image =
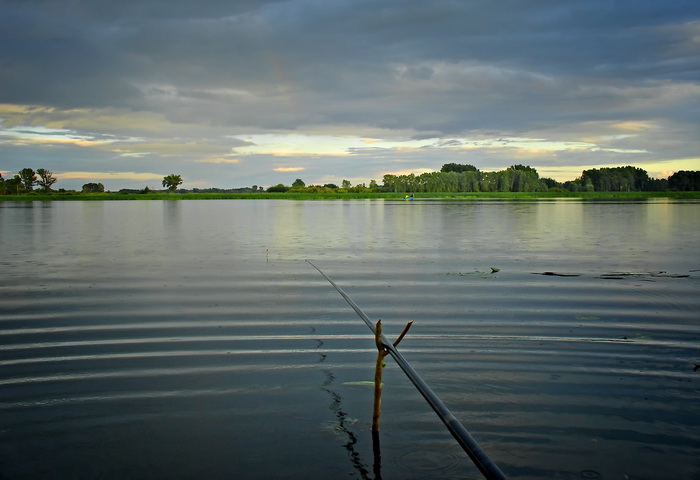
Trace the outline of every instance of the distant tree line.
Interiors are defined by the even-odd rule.
[[[228,189],[216,188],[205,188],[207,189],[194,188],[190,190],[176,190],[179,192],[208,193],[250,193],[261,192],[265,191],[264,187],[255,185],[249,187],[232,188]]]
[[[41,168],[36,171],[30,168],[24,168],[12,178],[6,180],[0,173],[0,195],[16,195],[25,194],[33,191],[35,186],[39,186],[43,192],[48,192],[52,190],[52,187],[57,181],[53,173],[45,169]]]
[[[668,189],[678,191],[700,191],[700,171],[679,171],[668,177]]]
[[[646,171],[640,168],[631,166],[618,167],[584,170],[579,178],[564,185],[566,189],[573,191],[662,191],[668,189],[668,179],[653,179],[649,177]]]
[[[21,195],[28,194],[34,191],[34,186],[39,186],[44,193],[48,193],[52,191],[52,187],[57,181],[53,173],[45,169],[41,168],[36,171],[30,168],[24,168],[11,179],[4,179],[0,173],[0,195]],[[181,176],[176,174],[172,174],[164,177],[162,183],[170,192],[174,192],[183,181]],[[103,183],[87,183],[82,186],[81,193],[101,193],[105,191]],[[134,190],[140,193],[147,193],[151,190],[147,187],[144,190]],[[62,188],[59,192],[65,192]]]
[[[638,167],[628,166],[584,170],[581,176],[572,181],[560,182],[550,178],[540,177],[536,169],[528,166],[514,165],[501,171],[484,172],[471,165],[463,165],[452,163],[442,166],[440,172],[428,172],[418,175],[383,175],[383,189],[394,192],[535,192],[558,191],[584,192],[651,191],[700,191],[700,171],[679,171],[665,179],[651,179],[646,171]]]
[[[340,187],[334,184],[314,185],[306,186],[302,179],[297,179],[290,187],[280,184],[267,188],[267,192],[297,192],[318,193],[347,192],[351,193],[378,192],[416,193],[421,192],[534,192],[563,191],[578,192],[657,191],[700,191],[700,171],[680,171],[664,179],[650,178],[645,170],[634,166],[612,167],[584,170],[581,176],[571,181],[559,182],[551,178],[540,176],[535,168],[518,164],[509,167],[501,171],[485,172],[469,164],[448,163],[443,165],[439,172],[428,172],[421,174],[394,175],[390,174],[383,175],[383,184],[379,186],[375,180],[371,180],[368,186],[363,183],[352,187],[348,180],[343,180]]]
[[[58,180],[51,171],[41,168],[35,171],[31,168],[24,168],[11,178],[5,179],[0,173],[0,195],[25,195],[34,192],[34,187],[38,186],[43,193],[48,193],[53,191],[53,186]],[[82,186],[82,193],[87,193],[104,192],[104,186],[100,183],[89,183]],[[59,192],[64,192],[65,190],[59,188]]]
[[[679,171],[666,178],[658,179],[649,177],[646,171],[641,168],[630,166],[622,167],[609,167],[597,169],[584,170],[581,176],[573,181],[564,183],[563,188],[572,191],[598,191],[602,192],[633,191],[700,191],[700,171]]]
[[[549,188],[547,182],[540,178],[536,170],[532,167],[520,165],[514,165],[502,171],[494,172],[484,172],[471,165],[461,165],[452,163],[443,165],[440,172],[428,172],[421,174],[395,175],[387,174],[383,176],[384,188],[393,192],[546,192]]]
[[[371,180],[368,186],[363,183],[352,186],[350,181],[345,179],[341,181],[341,186],[331,183],[320,185],[314,185],[306,186],[305,182],[301,179],[296,179],[290,187],[283,184],[278,184],[270,187],[265,190],[267,192],[279,193],[290,192],[299,193],[297,192],[312,193],[352,193],[379,192],[386,191],[383,187],[379,186],[375,180]]]
[[[171,174],[163,178],[162,184],[169,192],[220,193],[288,192],[329,193],[345,192],[350,193],[383,192],[412,193],[416,192],[536,192],[559,191],[582,192],[683,191],[700,191],[700,171],[679,171],[664,179],[650,178],[645,170],[634,166],[612,167],[584,170],[579,178],[562,183],[550,178],[541,178],[535,168],[518,164],[500,171],[484,172],[469,164],[448,163],[443,165],[439,172],[426,172],[422,174],[395,175],[387,174],[383,176],[383,184],[379,185],[375,180],[353,186],[350,181],[343,179],[340,186],[332,183],[307,186],[303,180],[298,178],[289,186],[278,184],[265,189],[260,186],[226,189],[215,188],[186,190],[177,188],[183,183],[181,175]],[[30,168],[25,168],[9,179],[4,179],[0,173],[0,195],[21,195],[33,192],[36,185],[45,193],[50,192],[57,181],[52,172],[42,168],[35,171]],[[99,193],[105,191],[102,183],[88,183],[83,185],[81,193]],[[154,191],[147,187],[143,189],[122,189],[119,193],[149,193]]]

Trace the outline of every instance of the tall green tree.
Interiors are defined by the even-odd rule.
[[[53,173],[43,168],[41,168],[36,171],[40,178],[36,183],[41,187],[44,192],[50,192],[51,188],[58,180],[53,176]]]
[[[171,192],[175,191],[179,185],[183,183],[181,175],[171,174],[164,177],[162,182],[162,186],[167,188]]]
[[[295,189],[302,189],[306,187],[305,183],[302,179],[298,178],[292,183],[291,187]]]
[[[668,178],[668,187],[673,190],[690,191],[700,191],[700,171],[685,171],[681,170],[681,171],[676,172]]]
[[[395,175],[387,174],[383,176],[384,189],[393,192],[499,192],[539,192],[548,190],[548,185],[540,179],[536,169],[528,166],[514,165],[504,170],[495,172],[482,172],[471,165],[446,164],[441,172],[426,172],[417,176],[413,174],[401,175]]]
[[[456,172],[458,173],[472,171],[476,171],[478,170],[475,166],[468,164],[449,163],[442,166],[440,171],[444,173],[451,172]]]
[[[23,184],[20,176],[17,173],[14,177],[5,181],[5,186],[7,194],[14,195],[18,195],[24,192]]]
[[[584,170],[581,177],[579,179],[585,190],[606,191],[643,191],[651,189],[654,185],[646,171],[640,168],[631,166],[626,166],[622,167],[607,167],[596,169]]]
[[[19,172],[19,176],[24,189],[24,191],[28,192],[32,191],[35,184],[37,180],[36,174],[33,169],[29,168],[24,168]]]
[[[390,191],[395,192],[397,191],[397,178],[395,175],[389,174],[385,174],[383,177],[383,184],[384,188]]]

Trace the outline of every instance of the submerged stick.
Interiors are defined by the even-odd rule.
[[[400,342],[405,336],[412,325],[414,320],[410,320],[406,325],[404,329],[397,339],[397,340],[393,342],[393,347],[397,347]]]
[[[382,380],[382,376],[384,359],[387,353],[381,340],[382,332],[382,328],[381,319],[376,322],[375,337],[376,345],[378,350],[375,368],[374,389],[374,397],[372,423],[372,432],[378,432],[379,428],[381,408]]]
[[[374,433],[379,431],[381,408],[382,382],[382,375],[384,364],[384,359],[389,353],[382,340],[382,326],[381,319],[377,321],[375,329],[375,341],[378,352],[375,368],[374,389],[374,402],[373,407],[372,430]],[[402,332],[393,344],[395,348],[405,336],[413,323],[411,319],[407,324]]]
[[[396,349],[394,345],[389,343],[381,332],[379,336],[385,348],[435,412],[450,432],[487,480],[506,480],[505,476],[498,467],[481,448],[469,433],[440,400],[406,360]],[[317,267],[311,262],[307,260],[338,292],[355,311],[376,336],[376,329],[369,318],[342,289]]]

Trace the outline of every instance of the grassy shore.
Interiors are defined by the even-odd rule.
[[[275,193],[260,192],[252,193],[135,193],[78,193],[70,192],[62,193],[56,192],[46,193],[32,192],[31,194],[14,196],[8,195],[0,196],[0,201],[66,201],[77,200],[81,201],[132,200],[174,200],[248,199],[329,200],[370,199],[404,199],[405,194],[388,192],[376,193],[305,193],[297,192]],[[700,199],[700,192],[687,192],[668,191],[664,192],[459,192],[414,193],[415,200],[429,200],[452,199],[458,200],[481,199],[508,200],[534,200],[567,198],[587,200],[627,200],[631,201],[655,198],[690,199]]]

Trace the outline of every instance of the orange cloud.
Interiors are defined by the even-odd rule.
[[[613,129],[625,132],[632,132],[636,133],[650,129],[653,125],[649,122],[637,121],[623,121],[625,122],[620,122],[610,125]]]

